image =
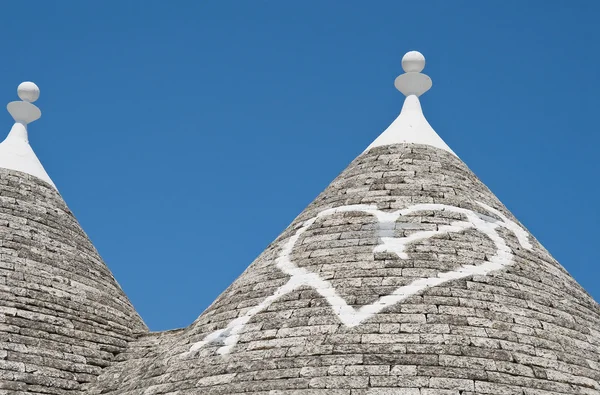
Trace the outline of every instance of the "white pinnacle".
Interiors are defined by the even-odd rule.
[[[425,66],[425,57],[417,51],[410,51],[403,56],[402,67],[405,73],[397,77],[394,84],[396,88],[406,96],[400,115],[395,120],[365,151],[380,146],[398,144],[420,144],[429,145],[449,152],[456,155],[438,135],[424,117],[418,97],[428,91],[432,86],[432,82],[429,76],[421,73]]]
[[[0,145],[0,168],[4,168],[18,171],[32,175],[48,183],[56,189],[54,184],[43,167],[29,144],[27,126],[28,124],[33,122],[41,117],[41,112],[38,107],[33,104],[39,97],[40,91],[38,87],[32,82],[24,82],[18,86],[17,92],[22,101],[16,101],[10,102],[7,106],[8,110],[15,122],[10,132],[4,141]]]

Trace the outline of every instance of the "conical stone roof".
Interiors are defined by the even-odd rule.
[[[147,332],[147,328],[130,303],[58,192],[29,145],[27,135],[27,125],[42,115],[32,103],[37,97],[38,92],[33,99],[9,103],[9,110],[15,119],[15,124],[6,140],[0,144],[0,394],[64,394],[79,393],[84,384],[91,381],[141,332]],[[19,93],[22,98],[30,98],[20,85]],[[24,87],[37,90],[36,86],[30,83]]]
[[[389,128],[339,175],[191,326],[179,330],[134,335],[99,376],[70,393],[96,394],[359,395],[501,395],[600,394],[600,307],[567,273],[440,138],[422,114],[418,97],[431,87],[431,80],[423,74],[424,58],[413,51],[402,60],[406,72],[396,79],[396,87],[407,96],[402,112]]]
[[[431,80],[420,72],[425,64],[421,54],[413,52],[406,55],[402,64],[407,73],[396,79],[396,85],[407,97],[402,113],[386,131],[343,171],[189,328],[142,337],[88,389],[90,393],[129,394],[369,395],[457,395],[490,394],[501,395],[600,394],[600,307],[450,149],[425,120],[417,97],[431,87]]]

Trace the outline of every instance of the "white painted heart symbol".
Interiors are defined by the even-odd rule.
[[[525,230],[498,211],[481,202],[476,202],[484,209],[498,216],[500,220],[463,208],[439,204],[418,204],[405,209],[392,212],[384,212],[371,205],[352,205],[326,209],[304,223],[285,244],[276,260],[276,265],[281,271],[290,276],[289,280],[261,303],[248,311],[244,315],[233,320],[223,329],[213,332],[200,341],[191,346],[190,353],[210,343],[221,345],[216,352],[227,355],[238,342],[240,333],[248,322],[257,314],[267,308],[280,297],[302,286],[308,286],[316,290],[329,304],[342,323],[349,327],[357,326],[382,310],[428,288],[472,275],[485,275],[512,264],[513,256],[512,252],[503,239],[495,230],[499,227],[504,227],[513,233],[523,248],[531,250],[532,246]],[[464,265],[453,271],[441,272],[434,277],[418,279],[407,285],[398,287],[393,293],[381,297],[375,302],[356,309],[348,305],[344,299],[338,295],[330,282],[321,278],[318,274],[297,266],[291,259],[292,250],[301,236],[317,219],[342,212],[362,212],[377,217],[381,244],[374,248],[374,252],[390,252],[395,254],[401,259],[409,259],[404,249],[409,243],[443,234],[459,232],[474,228],[488,236],[496,246],[496,254],[481,265]],[[393,226],[399,217],[423,210],[437,210],[463,214],[467,219],[440,226],[436,231],[420,231],[405,237],[394,237]]]

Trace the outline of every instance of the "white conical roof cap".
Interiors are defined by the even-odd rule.
[[[32,122],[40,118],[42,112],[32,103],[38,99],[40,92],[38,87],[32,82],[24,82],[17,88],[18,94],[22,101],[15,101],[11,102],[6,106],[9,112],[15,121],[15,123],[7,137],[0,145],[0,168],[15,170],[32,175],[50,184],[56,189],[56,187],[48,175],[29,143],[27,125]]]
[[[402,66],[406,73],[397,77],[395,81],[396,88],[407,96],[400,114],[388,128],[368,146],[367,151],[374,147],[404,143],[421,144],[429,145],[449,152],[456,155],[434,130],[424,116],[418,97],[430,89],[432,85],[430,77],[421,73],[425,65],[425,57],[417,51],[410,51],[402,58]]]

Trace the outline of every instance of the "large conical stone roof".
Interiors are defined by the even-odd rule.
[[[119,357],[122,362],[109,368],[89,389],[90,393],[132,394],[369,395],[453,395],[490,394],[501,395],[600,394],[600,308],[439,137],[424,118],[417,97],[431,87],[431,80],[420,72],[425,64],[421,54],[412,52],[403,59],[405,73],[396,80],[396,85],[407,97],[402,113],[394,123],[341,173],[188,329],[144,336]]]
[[[10,103],[8,108],[15,119],[15,124],[6,140],[0,144],[0,394],[65,394],[78,393],[84,384],[91,381],[121,353],[138,333],[147,332],[147,328],[130,303],[64,201],[29,145],[27,137],[27,124],[38,118],[41,112],[31,101],[21,85],[18,92],[25,100]],[[29,83],[24,86],[37,91],[36,85]]]

